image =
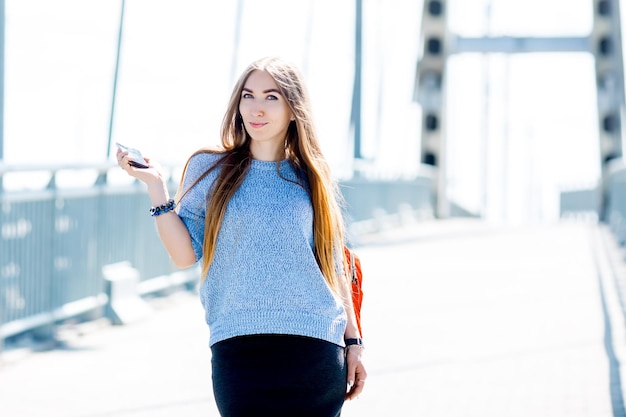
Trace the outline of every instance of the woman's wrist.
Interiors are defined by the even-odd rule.
[[[164,214],[174,210],[176,206],[175,200],[171,199],[170,198],[167,202],[161,205],[151,207],[149,211],[152,217],[156,217],[162,214]]]
[[[163,181],[156,181],[148,184],[148,192],[151,201],[154,206],[157,206],[165,203],[170,200],[169,192],[168,191],[166,185]]]
[[[362,338],[358,337],[353,337],[355,338],[345,338],[345,340],[346,348],[357,347],[361,349],[364,349],[364,343]]]

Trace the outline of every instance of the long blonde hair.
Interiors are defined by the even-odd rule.
[[[288,128],[285,140],[285,153],[289,162],[297,172],[303,173],[307,180],[314,214],[313,224],[315,255],[321,271],[330,287],[338,294],[340,289],[336,268],[343,254],[342,245],[344,237],[344,226],[340,203],[342,199],[337,186],[331,175],[330,168],[322,153],[317,134],[313,123],[309,98],[301,75],[295,66],[277,57],[269,57],[254,62],[244,71],[235,85],[221,126],[221,140],[222,148],[218,150],[202,149],[193,154],[217,153],[222,155],[216,164],[208,168],[189,188],[194,186],[211,171],[219,166],[221,169],[207,205],[204,235],[202,277],[206,277],[213,259],[217,238],[228,203],[245,178],[251,164],[250,139],[245,130],[239,110],[239,104],[243,87],[251,73],[256,70],[265,71],[273,78],[295,117]],[[179,194],[178,201],[183,198],[188,189]],[[184,174],[187,169],[188,161],[184,169]]]

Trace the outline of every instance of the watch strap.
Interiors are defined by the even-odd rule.
[[[364,344],[362,339],[360,338],[347,338],[349,339],[345,339],[345,342],[346,346],[356,345],[361,346],[365,345]]]

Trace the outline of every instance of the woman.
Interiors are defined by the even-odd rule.
[[[278,58],[267,58],[252,63],[242,74],[233,91],[221,128],[222,148],[218,150],[200,149],[187,161],[176,202],[170,200],[165,181],[148,158],[146,170],[132,166],[128,153],[117,150],[120,167],[147,184],[160,237],[177,267],[188,267],[201,259],[203,281],[199,291],[210,331],[213,389],[219,411],[224,416],[339,416],[345,399],[354,399],[364,388],[366,373],[362,360],[362,344],[343,267],[343,224],[336,187],[321,149],[313,124],[308,96],[300,74],[292,65]]]

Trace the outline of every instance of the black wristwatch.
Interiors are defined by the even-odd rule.
[[[350,346],[355,345],[362,347],[364,347],[364,344],[362,339],[360,338],[347,338],[349,339],[345,339],[345,341],[346,347]]]

